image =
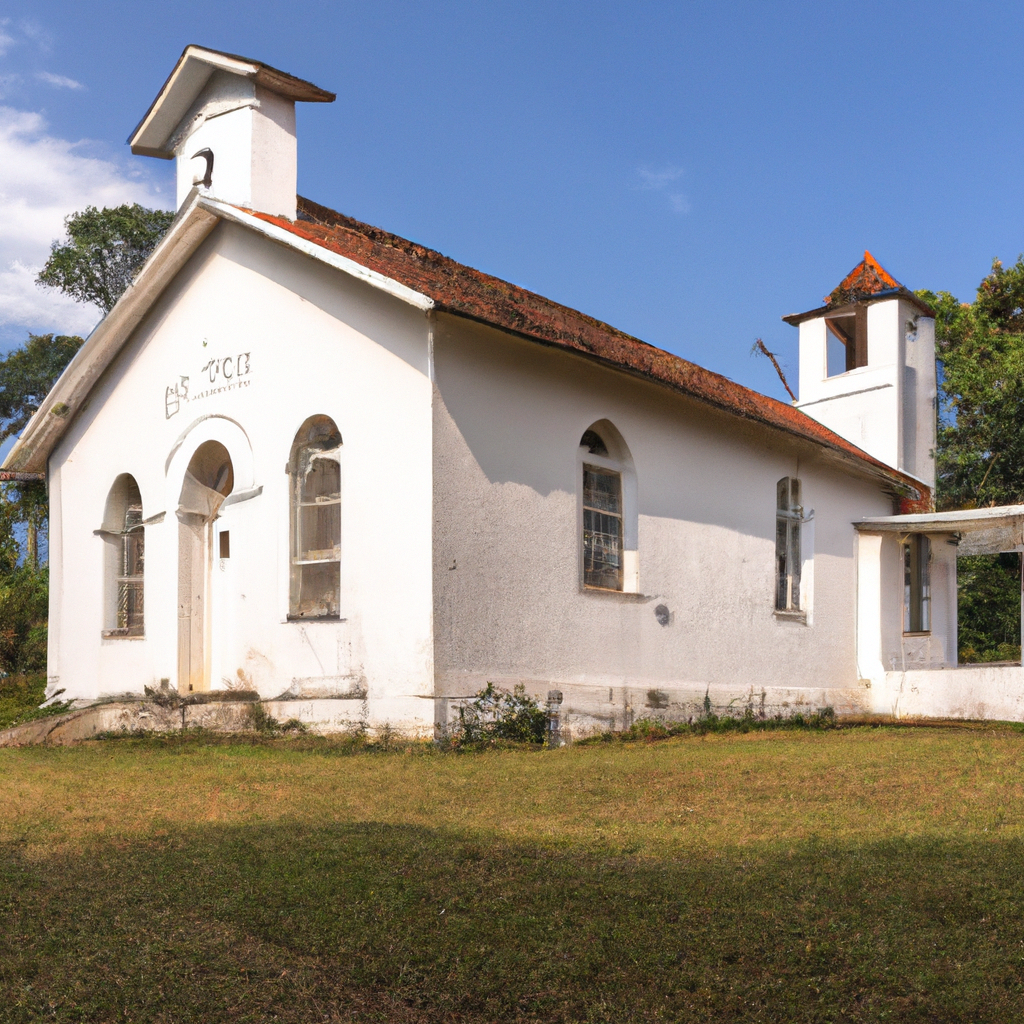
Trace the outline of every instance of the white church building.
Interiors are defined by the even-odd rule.
[[[445,727],[457,703],[487,684],[561,696],[562,721],[576,736],[649,717],[690,718],[709,700],[719,712],[769,714],[835,708],[836,712],[1024,719],[1022,668],[957,666],[956,554],[1021,549],[1021,508],[934,514],[935,379],[933,312],[867,255],[823,306],[785,319],[799,327],[799,401],[791,405],[763,396],[573,310],[297,196],[295,102],[330,102],[334,95],[258,62],[190,45],[129,140],[134,153],[176,161],[177,218],[130,288],[89,337],[6,459],[5,471],[45,474],[50,496],[49,688],[84,704],[161,688],[187,693],[256,691],[277,718],[298,718],[324,730],[383,725],[426,737]]]

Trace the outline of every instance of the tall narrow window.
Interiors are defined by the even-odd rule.
[[[300,429],[293,444],[289,464],[291,488],[291,568],[289,617],[293,619],[338,618],[340,613],[341,477],[340,457],[342,438],[333,420],[323,415],[310,417]]]
[[[800,480],[787,477],[777,481],[776,531],[776,591],[775,606],[777,611],[796,612],[801,610],[801,528],[803,520],[803,512],[800,502]]]
[[[126,636],[142,636],[144,624],[144,574],[145,552],[145,528],[142,523],[142,503],[130,505],[126,511],[121,539],[120,574],[118,578],[117,617],[117,629],[125,631]]]
[[[639,593],[638,510],[637,477],[629,448],[615,425],[605,418],[593,423],[580,437],[577,459],[579,507],[579,553],[580,585],[585,590],[631,593]]]
[[[585,586],[613,590],[623,590],[623,521],[622,478],[619,472],[584,463],[583,469],[583,545]]]
[[[105,615],[109,626],[102,632],[106,638],[144,636],[144,599],[145,531],[141,498],[137,484],[130,475],[122,475],[115,483],[108,497],[103,533],[108,543],[109,596]]]
[[[903,546],[904,566],[904,633],[930,633],[930,581],[929,577],[930,543],[928,536],[915,534],[907,538]]]

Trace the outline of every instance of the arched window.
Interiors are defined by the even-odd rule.
[[[140,637],[144,635],[144,597],[145,531],[141,495],[135,479],[128,473],[117,478],[108,496],[102,533],[107,541],[107,593],[104,605],[107,628],[102,632],[105,637]]]
[[[342,440],[339,430],[330,416],[319,415],[308,418],[298,432],[292,445],[289,467],[291,491],[291,561],[289,619],[338,618],[340,613],[341,491],[341,472],[340,459]]]
[[[580,440],[581,500],[581,545],[582,581],[584,588],[616,591],[637,592],[638,585],[636,479],[629,451],[618,432],[609,421],[600,421],[585,431]]]
[[[776,584],[775,607],[778,612],[799,612],[801,608],[801,574],[802,570],[801,529],[804,517],[801,503],[800,482],[798,478],[786,477],[777,481],[776,530]]]

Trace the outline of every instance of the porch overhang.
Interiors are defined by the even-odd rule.
[[[953,535],[957,538],[959,555],[992,554],[1013,551],[1024,551],[1024,505],[1010,505],[978,509],[867,518],[854,522],[854,526],[860,533],[894,533],[905,535],[917,533]]]

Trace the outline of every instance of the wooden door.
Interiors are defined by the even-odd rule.
[[[208,576],[210,523],[202,517],[194,514],[179,513],[178,576],[178,687],[181,694],[207,690],[205,637],[209,581]]]

